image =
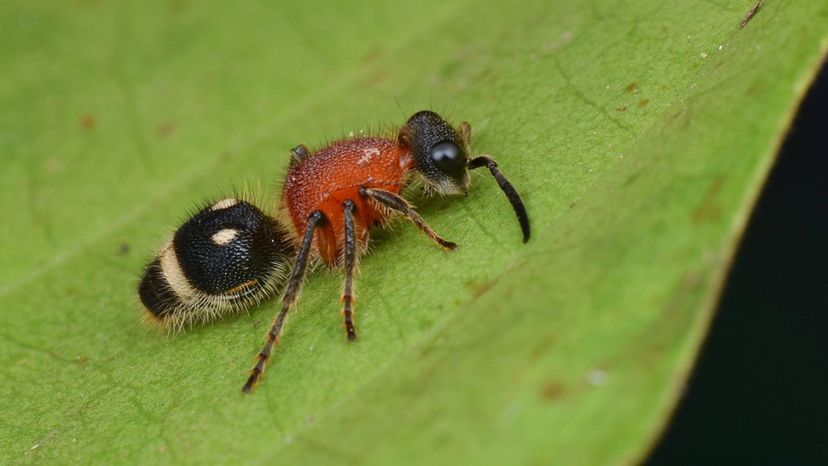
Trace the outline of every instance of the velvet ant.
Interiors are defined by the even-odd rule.
[[[208,322],[233,311],[244,310],[279,293],[283,286],[281,307],[266,337],[266,342],[243,388],[243,392],[250,392],[261,377],[281,332],[287,313],[296,303],[309,261],[319,258],[328,266],[340,268],[343,273],[342,311],[347,338],[351,341],[357,339],[353,318],[353,283],[358,256],[367,250],[370,229],[398,215],[408,219],[423,233],[445,250],[453,250],[458,246],[438,235],[402,196],[403,188],[419,176],[427,190],[444,195],[468,194],[470,182],[469,170],[486,167],[514,208],[525,243],[530,237],[529,221],[522,199],[489,155],[471,157],[471,127],[465,121],[455,128],[433,111],[420,111],[411,116],[393,138],[358,136],[341,139],[313,152],[303,145],[294,147],[283,187],[281,206],[284,222],[267,214],[251,202],[233,198],[224,199],[206,206],[181,225],[148,266],[138,288],[138,294],[151,319],[168,328],[178,329],[196,322]]]

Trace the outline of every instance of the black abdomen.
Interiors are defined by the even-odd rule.
[[[179,327],[199,321],[212,320],[228,312],[247,308],[274,295],[283,280],[293,248],[285,230],[275,219],[265,214],[251,203],[234,199],[225,199],[203,209],[186,221],[148,266],[139,287],[139,295],[144,305],[154,318],[160,322]]]

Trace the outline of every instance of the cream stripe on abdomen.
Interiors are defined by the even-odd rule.
[[[163,275],[167,283],[175,294],[182,299],[193,298],[198,292],[189,282],[186,276],[181,268],[174,249],[172,241],[170,241],[162,250],[160,254],[160,264]]]

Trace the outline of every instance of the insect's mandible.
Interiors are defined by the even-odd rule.
[[[420,111],[411,116],[393,137],[348,137],[311,152],[304,144],[294,148],[282,191],[280,221],[252,203],[241,199],[227,198],[206,206],[182,224],[146,269],[137,291],[150,319],[166,328],[176,330],[197,323],[210,321],[234,311],[245,310],[282,292],[281,306],[242,391],[250,392],[262,376],[274,346],[279,339],[287,313],[297,300],[309,261],[318,258],[343,272],[342,311],[347,338],[352,342],[357,337],[353,318],[354,278],[358,257],[367,250],[370,229],[397,215],[408,219],[425,235],[445,250],[455,250],[456,244],[443,238],[433,230],[402,195],[403,188],[416,177],[420,178],[427,190],[445,195],[468,194],[471,170],[484,167],[491,173],[513,207],[525,242],[530,238],[529,220],[520,195],[501,172],[493,158],[487,155],[471,156],[471,127],[465,121],[455,128],[434,111]]]

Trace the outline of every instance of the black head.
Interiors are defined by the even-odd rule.
[[[440,116],[432,111],[420,111],[410,117],[399,133],[399,143],[410,148],[416,168],[426,183],[441,194],[457,194],[466,193],[469,185],[468,164],[468,148],[460,133]]]
[[[495,161],[490,156],[482,155],[469,160],[470,150],[471,128],[468,123],[461,123],[458,131],[436,113],[427,110],[415,113],[400,130],[398,138],[400,144],[410,149],[415,163],[415,167],[427,184],[441,194],[467,194],[469,185],[469,170],[487,167],[512,205],[522,230],[524,242],[528,241],[530,234],[529,220],[522,200],[517,191],[500,171]]]

